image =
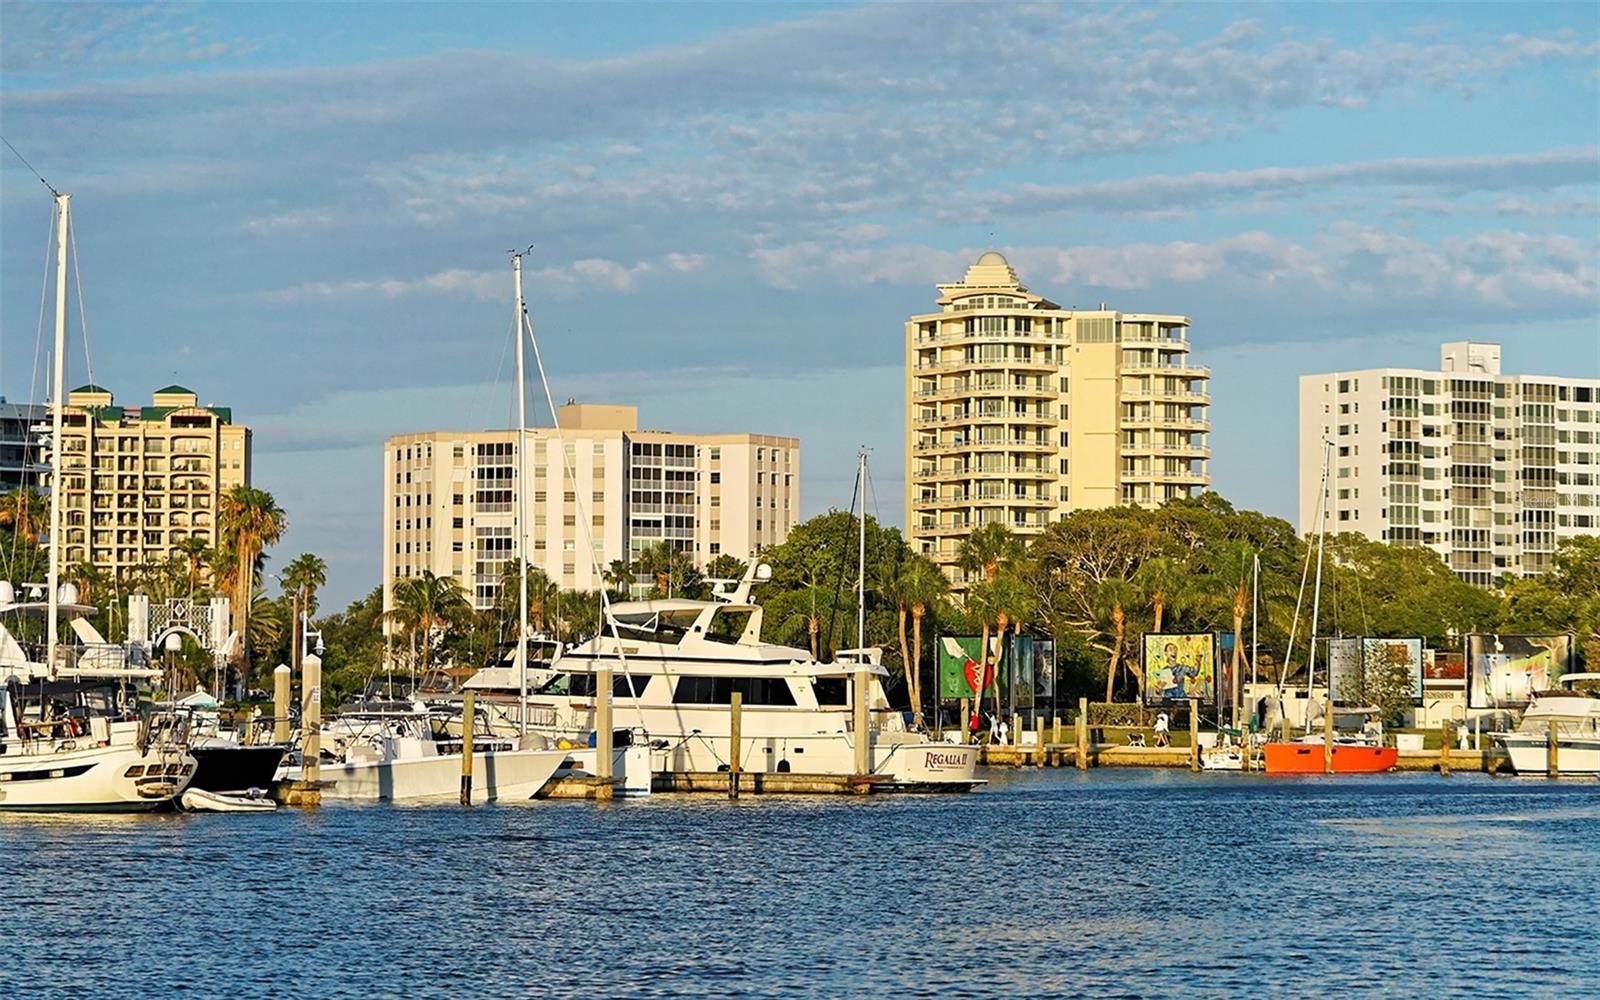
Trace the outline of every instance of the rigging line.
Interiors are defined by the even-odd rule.
[[[23,164],[29,171],[33,173],[50,192],[54,196],[59,196],[60,192],[55,189],[9,141],[0,134],[0,140]]]
[[[75,236],[76,224],[69,224],[67,234],[68,243],[73,265],[73,276],[76,287],[79,311],[80,326],[83,337],[87,382],[94,384],[94,374],[90,349],[90,340],[87,328],[87,316],[84,304],[78,252],[76,247]]]
[[[55,236],[58,212],[52,207],[46,235],[43,270],[40,285],[41,291],[38,311],[35,351],[29,394],[29,413],[37,403],[40,374],[40,361],[44,338],[43,321],[48,297],[51,269],[51,249]],[[22,460],[23,468],[20,487],[27,488],[29,471],[40,474],[33,461],[34,449],[25,445]],[[5,565],[7,576],[11,574],[20,557],[20,532],[13,534],[12,548]],[[24,441],[31,441],[34,431],[30,416],[24,423]]]
[[[839,571],[831,604],[827,635],[830,643],[833,639],[839,605],[839,599],[848,563],[848,559],[840,558]],[[863,509],[862,517],[864,518],[865,499],[862,495],[861,476],[858,468],[853,488],[849,519],[844,526],[847,532],[854,527],[854,518],[858,515],[856,510],[858,496],[860,497]],[[849,551],[847,535],[844,546],[840,548],[841,554]],[[858,635],[858,643],[862,639]]]

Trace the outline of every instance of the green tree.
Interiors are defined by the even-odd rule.
[[[975,575],[987,581],[994,581],[1004,567],[1021,560],[1025,553],[1025,545],[1003,522],[995,521],[984,525],[976,529],[958,544],[956,564],[971,578]]]
[[[706,574],[709,579],[738,580],[742,579],[748,568],[748,564],[729,553],[722,553],[711,560],[707,568]]]
[[[921,727],[923,719],[922,656],[922,627],[930,607],[944,601],[950,590],[949,581],[935,563],[922,554],[910,554],[901,568],[899,581],[902,594],[910,606],[913,639],[908,677],[913,678],[911,695],[914,726]]]
[[[287,528],[287,516],[268,491],[242,485],[234,487],[223,495],[219,515],[220,532],[234,560],[234,601],[232,610],[235,629],[241,637],[241,659],[247,671],[249,667],[248,621],[263,550],[278,542]]]
[[[314,554],[304,553],[287,563],[281,578],[285,597],[291,601],[290,622],[290,664],[297,671],[300,665],[300,651],[304,644],[302,635],[300,618],[294,613],[297,608],[308,619],[316,615],[318,591],[327,583],[327,569],[325,561]]]
[[[396,582],[392,589],[392,607],[387,616],[410,646],[413,673],[425,680],[431,676],[437,652],[450,637],[451,633],[465,618],[471,607],[460,585],[453,577],[440,577],[424,569],[419,576],[406,578]]]
[[[196,592],[199,588],[209,549],[205,539],[191,535],[174,543],[174,551],[184,560],[190,592]]]
[[[48,526],[48,501],[43,493],[35,487],[23,486],[6,493],[0,500],[0,525],[10,529],[19,540],[36,545]]]

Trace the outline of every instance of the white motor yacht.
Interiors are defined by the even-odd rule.
[[[321,731],[322,757],[319,776],[324,800],[391,801],[455,797],[459,794],[463,761],[462,739],[448,735],[446,721],[419,703],[407,706],[347,712],[324,724]],[[568,759],[565,749],[519,748],[515,740],[475,732],[472,767],[474,801],[525,800],[533,797]],[[292,767],[289,780],[302,780],[304,770]]]
[[[1557,762],[1561,774],[1600,774],[1600,695],[1594,688],[1600,680],[1600,673],[1572,673],[1558,678],[1559,688],[1535,693],[1515,731],[1491,733],[1492,738],[1505,748],[1515,773],[1541,775],[1547,773],[1550,725],[1557,725]],[[1589,690],[1575,687],[1584,682]]]
[[[976,785],[977,747],[932,741],[907,727],[903,714],[887,704],[877,649],[844,651],[839,662],[819,663],[804,650],[761,641],[762,607],[748,600],[750,577],[733,592],[709,601],[680,599],[627,602],[611,606],[604,633],[564,652],[552,665],[557,674],[529,697],[528,727],[553,739],[585,741],[595,728],[597,675],[611,670],[612,719],[615,729],[649,742],[654,772],[715,772],[730,767],[732,694],[742,695],[740,765],[745,772],[853,775],[858,734],[853,731],[852,680],[858,669],[868,672],[868,757],[870,773],[892,787],[913,790],[968,790]],[[505,705],[515,693],[503,690],[485,693]]]
[[[47,607],[41,602],[16,603],[10,583],[0,583],[0,810],[141,811],[165,805],[186,788],[195,773],[195,761],[187,753],[182,728],[140,717],[135,687],[158,679],[161,672],[142,666],[142,647],[127,647],[103,641],[86,620],[95,609],[78,603],[70,585],[63,588],[69,599],[56,605],[57,614],[71,622],[75,632],[96,641],[57,646],[54,668],[27,652],[4,622],[11,616],[39,616]]]

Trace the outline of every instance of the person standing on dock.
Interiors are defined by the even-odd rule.
[[[1169,717],[1164,711],[1158,714],[1154,724],[1155,740],[1155,746],[1160,747],[1169,746]]]

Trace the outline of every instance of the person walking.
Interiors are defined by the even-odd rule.
[[[1158,714],[1154,724],[1155,740],[1155,746],[1160,747],[1169,746],[1169,717],[1164,711]]]

